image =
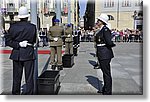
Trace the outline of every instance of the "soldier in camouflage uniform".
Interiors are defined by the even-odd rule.
[[[49,36],[50,43],[51,55],[50,53],[51,57],[50,64],[52,69],[55,70],[56,67],[58,67],[58,70],[62,70],[63,69],[62,62],[62,47],[63,43],[62,36],[64,32],[64,30],[62,26],[59,26],[59,22],[61,22],[57,19],[55,19],[54,22],[55,25],[51,27],[50,27],[48,36]],[[57,53],[57,60],[55,60],[56,55]]]
[[[71,25],[72,24],[68,24],[66,29],[65,32],[65,48],[66,46],[65,50],[65,54],[73,54],[73,39],[72,35],[73,31]]]

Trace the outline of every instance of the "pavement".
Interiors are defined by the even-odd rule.
[[[102,73],[100,69],[93,69],[94,67],[93,66],[96,62],[95,51],[94,46],[92,42],[81,42],[80,47],[78,50],[78,56],[75,56],[74,61],[75,59],[75,65],[71,68],[64,68],[64,70],[60,72],[60,88],[58,94],[59,95],[101,95],[96,91],[101,90],[101,89],[103,85],[103,77]],[[142,95],[143,93],[143,64],[142,66],[143,59],[143,55],[142,51],[143,47],[142,43],[116,43],[117,46],[113,48],[114,52],[115,58],[113,58],[111,64],[111,68],[113,84],[113,95]],[[0,93],[4,95],[7,95],[11,93],[12,81],[12,63],[10,59],[9,58],[10,53],[6,53],[0,52],[1,63],[0,80],[1,85],[0,86]],[[38,54],[38,77],[45,70],[50,70],[49,67],[50,56],[46,53],[42,53]],[[37,49],[39,50],[37,51],[48,51],[50,47],[41,47]],[[10,48],[8,47],[1,47],[1,51],[4,50],[10,50]],[[22,85],[24,85],[24,76],[22,80]]]

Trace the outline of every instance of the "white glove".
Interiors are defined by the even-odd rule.
[[[27,42],[29,41],[21,41],[23,42],[19,42],[19,45],[22,47],[27,47],[28,43]]]
[[[53,39],[55,40],[53,41],[56,41],[57,43],[58,39],[57,37]]]
[[[70,34],[66,37],[70,37],[71,35]]]

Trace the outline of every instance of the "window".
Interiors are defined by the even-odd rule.
[[[48,14],[49,10],[48,9],[48,5],[49,1],[47,0],[45,0],[44,3],[44,13],[47,14]]]
[[[52,11],[53,12],[55,7],[54,2],[54,0],[48,0],[47,2],[47,6],[50,12]]]
[[[20,3],[21,1],[21,6],[25,6],[23,5],[27,4],[27,0],[21,0]]]
[[[114,7],[114,0],[105,0],[104,5],[105,8]]]
[[[21,2],[26,3],[27,3],[27,0],[21,0]]]
[[[114,17],[112,15],[108,15],[109,19],[110,20],[114,20]]]
[[[122,7],[131,7],[131,0],[123,0],[122,3]]]
[[[68,0],[64,0],[63,3],[63,11],[66,15],[68,12]]]
[[[13,3],[15,1],[13,0],[8,0],[9,3]]]
[[[142,2],[144,1],[140,0],[135,0],[135,6],[142,6]]]

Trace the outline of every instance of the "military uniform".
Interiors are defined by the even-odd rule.
[[[95,38],[97,50],[97,55],[100,66],[103,73],[104,82],[103,93],[103,94],[107,94],[111,95],[112,93],[112,79],[111,75],[110,64],[111,60],[114,56],[112,49],[113,46],[114,48],[115,44],[111,41],[111,32],[108,27],[107,28],[104,24],[104,26],[102,26],[100,30],[98,30],[100,31],[96,33]]]
[[[71,27],[67,27],[69,28],[66,28],[65,33],[65,48],[66,46],[65,50],[65,54],[73,54],[73,39],[72,35],[73,31]]]
[[[95,29],[94,30],[94,43],[95,53],[95,57],[97,57],[97,53],[96,40],[96,35],[99,31],[99,29],[97,28]],[[99,69],[100,68],[98,60],[94,66],[94,69]]]
[[[33,94],[33,86],[34,88],[33,80],[34,64],[35,56],[34,51],[34,47],[32,46],[21,47],[19,44],[21,42],[25,40],[29,41],[27,42],[33,45],[36,41],[36,26],[30,23],[24,21],[20,21],[20,22],[11,25],[6,36],[6,45],[12,47],[13,49],[11,54],[9,58],[13,60],[13,83],[12,94],[20,94],[21,81],[23,69],[24,66],[25,70],[25,75],[26,83],[27,87],[26,94]]]
[[[50,64],[56,66],[57,65],[58,66],[62,66],[62,47],[63,43],[62,39],[63,31],[64,33],[63,27],[59,26],[60,25],[57,25],[50,27],[48,37],[49,35],[50,45],[51,53],[51,57]],[[55,61],[55,53],[57,53],[57,61]]]
[[[77,54],[78,50],[78,34],[76,30],[75,33],[73,37],[73,52],[74,56],[75,56],[79,55]]]

